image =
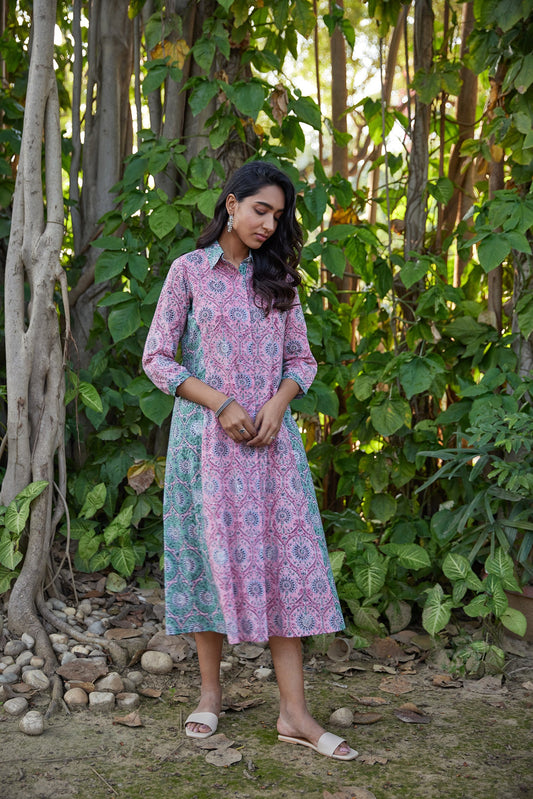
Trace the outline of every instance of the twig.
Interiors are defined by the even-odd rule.
[[[65,552],[57,569],[56,572],[48,584],[44,587],[43,592],[45,592],[56,580],[66,559],[68,562],[69,568],[76,605],[78,605],[78,598],[73,569],[69,551],[70,547],[71,530],[69,509],[66,499],[56,483],[54,482],[54,486],[63,503],[65,511],[67,528],[67,532],[65,548]]]
[[[106,779],[91,765],[90,766],[91,769],[98,777],[113,793],[113,794],[118,795],[118,793]]]

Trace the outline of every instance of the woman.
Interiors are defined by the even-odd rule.
[[[330,568],[325,541],[304,448],[288,403],[308,389],[316,373],[296,288],[301,281],[296,270],[302,244],[301,231],[295,217],[295,189],[286,175],[271,164],[256,161],[240,168],[228,182],[217,203],[213,219],[198,240],[198,249],[177,259],[169,270],[146,342],[143,363],[146,373],[162,391],[176,395],[168,448],[164,508],[165,542],[166,634],[195,633],[201,677],[201,694],[197,709],[186,721],[186,735],[205,738],[215,732],[221,707],[220,664],[224,633],[232,645],[241,641],[269,641],[280,694],[280,712],[277,725],[280,740],[308,746],[328,756],[348,761],[358,755],[340,738],[325,732],[309,713],[305,702],[300,636],[340,631],[344,625]],[[181,364],[174,359],[181,341]]]

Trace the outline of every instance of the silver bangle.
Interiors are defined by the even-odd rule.
[[[218,418],[225,409],[227,407],[234,401],[235,401],[235,398],[231,397],[227,399],[222,403],[222,404],[215,412],[215,417]]]

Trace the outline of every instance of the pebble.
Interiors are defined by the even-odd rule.
[[[1,674],[0,675],[0,684],[13,684],[17,682],[19,678],[18,678],[17,674],[12,673],[8,673],[8,674],[3,673]]]
[[[32,652],[29,650],[24,650],[16,659],[16,663],[20,665],[21,667],[30,664],[34,657]]]
[[[28,671],[34,670],[34,667],[30,664],[26,664],[28,665],[22,666],[21,671],[22,675],[23,674]]]
[[[126,677],[122,677],[123,687],[124,692],[130,693],[135,691],[136,687],[135,683],[134,683],[129,679]]]
[[[229,662],[224,660],[220,662],[220,671],[224,673],[227,672],[231,671],[233,667],[232,663]]]
[[[52,644],[61,644],[65,645],[68,644],[68,635],[64,633],[53,633],[48,636]]]
[[[144,674],[140,671],[131,671],[127,673],[127,678],[137,687],[142,683],[144,679]]]
[[[78,611],[84,614],[84,616],[90,615],[92,612],[92,605],[90,601],[91,600],[85,599],[80,602],[80,603],[78,607]]]
[[[354,716],[353,711],[347,707],[341,707],[333,712],[330,717],[330,723],[339,727],[349,727],[353,724]]]
[[[111,672],[107,675],[97,680],[95,684],[96,691],[110,691],[115,694],[120,693],[124,691],[124,684],[122,679],[117,672]]]
[[[113,709],[115,705],[115,695],[108,691],[103,692],[99,691],[92,691],[89,696],[89,705],[91,709],[104,711]]]
[[[49,602],[49,606],[53,609],[56,610],[62,610],[66,607],[66,603],[64,601],[54,597],[53,597],[48,600],[47,605]]]
[[[44,719],[42,714],[38,711],[28,711],[19,722],[19,729],[24,733],[28,735],[39,735],[43,733],[44,729]]]
[[[34,668],[42,668],[44,665],[44,659],[40,657],[35,656],[31,658],[30,663]]]
[[[117,707],[124,710],[132,710],[138,707],[140,703],[140,699],[138,693],[128,692],[124,692],[117,694],[116,699],[117,703]]]
[[[13,664],[15,660],[12,656],[8,655],[6,655],[1,658],[1,663],[5,666]]]
[[[22,667],[19,663],[15,663],[14,664],[8,665],[4,670],[3,674],[14,674],[18,675],[21,673]]]
[[[69,617],[74,617],[76,614],[76,609],[72,607],[66,607],[64,610],[65,614]]]
[[[101,620],[98,620],[91,623],[88,627],[86,632],[96,635],[103,635],[105,632],[105,626]]]
[[[65,665],[66,664],[74,661],[78,659],[77,658],[75,654],[71,652],[65,650],[61,656],[61,665]]]
[[[254,671],[254,675],[257,679],[261,680],[265,680],[269,678],[273,673],[273,669],[265,667],[260,667]]]
[[[6,713],[12,716],[16,716],[26,712],[28,709],[28,701],[23,697],[15,697],[4,702],[3,707]]]
[[[47,690],[50,685],[50,681],[46,674],[42,670],[36,669],[32,669],[25,672],[22,678],[25,683],[38,690]]]
[[[144,670],[151,674],[170,674],[173,668],[173,662],[171,656],[167,653],[149,650],[142,655],[141,661],[141,665]]]
[[[81,644],[77,644],[73,646],[71,651],[77,655],[80,655],[85,656],[90,654],[91,650],[90,648],[84,645]]]
[[[24,633],[21,637],[21,641],[24,643],[26,648],[29,649],[33,649],[35,645],[35,640],[30,634],[26,633]]]
[[[7,642],[4,648],[4,654],[5,656],[9,655],[15,658],[22,652],[31,647],[27,647],[23,640],[12,640]]]
[[[52,647],[55,652],[59,654],[67,653],[68,651],[68,644],[56,643],[52,645]]]
[[[75,687],[68,690],[64,695],[64,700],[70,709],[71,708],[83,707],[88,704],[89,700],[88,694],[83,689],[79,687]]]

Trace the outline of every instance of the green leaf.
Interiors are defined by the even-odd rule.
[[[128,253],[128,267],[131,274],[135,279],[142,283],[146,279],[149,268],[149,263],[147,259],[144,255],[133,253]]]
[[[117,538],[126,533],[129,532],[133,513],[133,504],[122,509],[109,525],[105,528],[103,533],[105,542],[108,546]]]
[[[336,276],[341,277],[344,275],[346,264],[346,258],[342,249],[338,246],[329,244],[323,250],[322,256],[324,264],[329,271]]]
[[[396,500],[388,494],[382,493],[376,493],[372,498],[370,504],[370,511],[372,518],[376,519],[381,522],[385,522],[392,518],[396,512],[397,504]]]
[[[19,501],[29,500],[30,503],[41,494],[50,483],[46,480],[40,480],[32,482],[18,493],[15,499]]]
[[[508,607],[499,618],[505,627],[515,634],[521,637],[525,636],[527,628],[527,620],[524,614],[520,611],[516,609]]]
[[[356,584],[366,597],[371,597],[378,593],[384,585],[387,573],[387,568],[386,561],[375,554],[372,554],[372,550],[368,550],[366,559],[362,561],[358,561],[354,576]]]
[[[104,482],[98,484],[88,492],[86,496],[79,514],[83,518],[88,519],[95,515],[97,511],[101,509],[105,503],[107,495],[107,490]]]
[[[407,569],[416,570],[429,567],[431,563],[429,555],[426,549],[414,543],[407,544],[395,544],[391,546],[397,547],[397,552],[396,552],[400,565]]]
[[[103,411],[102,401],[95,387],[89,383],[81,380],[78,387],[80,396],[84,405],[97,413],[102,413]]]
[[[431,195],[436,199],[438,203],[447,204],[453,196],[454,188],[452,181],[446,177],[440,177],[434,182],[428,182],[427,186],[428,192]]]
[[[427,592],[427,596],[422,615],[422,623],[427,632],[431,635],[435,635],[446,626],[450,618],[452,605],[450,597],[444,594],[441,584],[437,584]]]
[[[406,393],[407,398],[410,399],[416,394],[421,394],[428,391],[433,381],[433,371],[429,363],[422,356],[416,356],[401,366],[399,371],[400,381]]]
[[[320,132],[322,124],[320,109],[313,99],[306,97],[300,97],[298,98],[293,98],[290,100],[288,108],[294,112],[301,121],[309,125]]]
[[[341,574],[343,565],[346,558],[346,552],[337,550],[329,552],[329,558],[331,567],[333,574],[334,579],[337,581]]]
[[[135,567],[135,552],[131,546],[127,547],[115,547],[111,549],[111,563],[118,573],[126,578],[131,575]]]
[[[210,70],[216,51],[216,45],[210,38],[202,38],[196,41],[192,49],[193,56],[200,68],[206,72]]]
[[[94,531],[89,531],[79,539],[78,546],[78,553],[79,557],[88,562],[100,547],[101,537],[94,534]]]
[[[108,318],[108,327],[115,343],[128,338],[136,332],[142,323],[139,304],[136,300],[132,299],[129,303],[125,303],[112,309]]]
[[[256,120],[266,98],[266,91],[263,85],[258,81],[251,80],[248,82],[240,82],[232,85],[228,85],[226,92],[227,96],[240,112],[246,116]]]
[[[159,88],[166,78],[168,73],[168,67],[166,64],[156,63],[152,66],[148,61],[147,66],[148,71],[142,83],[142,90],[145,97],[146,97],[153,91]]]
[[[514,81],[514,84],[517,90],[520,94],[524,94],[533,82],[533,54],[530,53],[524,57],[522,65],[519,72]]]
[[[353,383],[353,390],[354,394],[359,401],[363,402],[371,397],[374,392],[374,386],[376,382],[376,377],[364,374],[360,374],[355,379]]]
[[[10,570],[14,570],[23,557],[22,553],[16,549],[15,542],[12,541],[8,533],[5,531],[0,539],[0,564]]]
[[[98,551],[90,558],[89,563],[89,568],[91,572],[95,572],[100,571],[107,568],[111,560],[111,554],[107,549],[103,549]]]
[[[162,239],[173,230],[179,222],[179,211],[174,205],[163,204],[153,211],[148,220],[150,228],[157,238]]]
[[[387,437],[392,435],[404,426],[411,427],[411,410],[408,402],[401,398],[393,398],[387,399],[379,405],[370,407],[370,416],[373,426],[380,435]]]
[[[205,109],[210,102],[217,94],[219,90],[217,81],[205,80],[195,86],[190,95],[188,104],[194,116],[195,116]]]
[[[305,0],[295,0],[293,15],[294,23],[297,30],[303,37],[308,37],[314,29],[316,22],[316,18],[310,3]]]
[[[488,557],[485,563],[485,569],[488,575],[498,578],[501,582],[504,589],[515,591],[521,591],[514,575],[514,564],[510,555],[501,548],[498,548],[493,555]]]
[[[7,570],[4,566],[0,566],[0,596],[10,589],[11,582],[17,577],[17,573],[11,570]]]
[[[482,594],[475,597],[471,602],[464,606],[463,611],[472,618],[483,618],[490,614],[490,609],[487,604],[488,598],[486,594]]]
[[[174,404],[174,397],[163,393],[159,390],[154,388],[148,395],[140,397],[139,402],[141,410],[145,416],[159,426],[160,426],[172,411]]]
[[[485,272],[489,272],[500,265],[506,259],[509,254],[511,247],[509,242],[503,234],[488,234],[478,245],[478,254],[480,263]]]
[[[5,510],[4,523],[6,530],[17,535],[20,535],[24,529],[30,513],[30,501],[25,501],[20,503],[16,497]]]
[[[529,292],[523,294],[519,299],[516,305],[516,311],[519,328],[522,335],[527,340],[533,331],[533,295]]]
[[[429,264],[424,260],[413,261],[409,260],[402,267],[400,271],[400,277],[405,287],[408,289],[417,282],[425,277],[430,270]]]
[[[128,253],[123,251],[119,252],[109,250],[105,250],[98,258],[95,265],[95,283],[105,282],[121,274],[128,260]]]

